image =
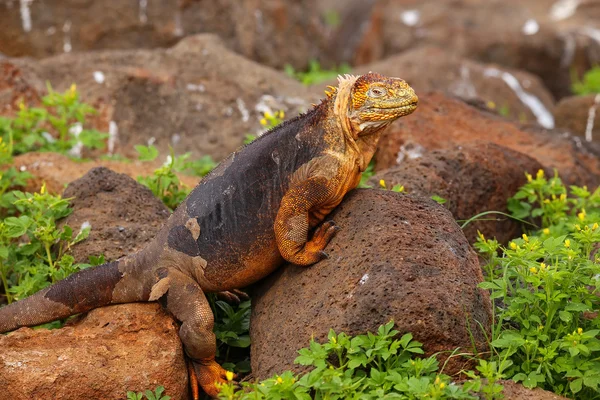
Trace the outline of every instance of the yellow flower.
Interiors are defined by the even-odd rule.
[[[531,267],[529,270],[530,272],[534,274],[537,273],[537,268],[535,267]]]
[[[264,118],[268,119],[272,118],[272,114],[268,111],[266,111],[266,113],[265,111],[263,115],[264,117]]]
[[[495,109],[496,107],[496,106],[495,102],[491,101],[488,101],[486,104],[489,109]]]
[[[576,223],[575,228],[577,231],[581,231],[581,228],[579,224],[577,224]]]
[[[226,371],[226,378],[228,381],[232,381],[234,376],[234,373],[230,371]]]
[[[74,82],[70,87],[70,89],[71,93],[77,92],[76,91],[76,85]]]
[[[598,223],[594,223],[594,225],[592,227],[593,230],[595,230],[599,228],[599,227]]]
[[[477,234],[478,232],[478,237],[483,241],[485,241],[485,237],[478,229]]]
[[[522,237],[525,242],[529,242],[529,239],[527,235],[526,234],[522,234]]]
[[[528,182],[531,182],[533,178],[531,174],[527,173],[526,172],[526,177]]]
[[[260,124],[264,126],[267,125],[267,120],[264,118],[263,117],[260,121]]]
[[[283,110],[280,110],[279,113],[279,118],[283,119],[285,116],[285,114]]]
[[[579,220],[582,221],[585,219],[586,215],[585,209],[581,209],[583,210],[581,212],[577,214]]]
[[[542,201],[546,204],[549,204],[550,202],[550,200],[548,199],[544,199],[544,201]]]
[[[542,262],[541,264],[540,262],[540,271],[542,271],[547,268],[546,264]]]
[[[438,375],[435,380],[435,383],[436,385],[440,383],[440,379]]]
[[[568,248],[570,247],[570,239],[566,239],[564,242],[565,247]]]
[[[582,328],[578,328],[577,331],[577,333],[581,335],[583,332]]]
[[[283,380],[279,375],[276,380],[276,384],[280,384],[283,383]]]
[[[544,173],[543,169],[539,169],[537,172],[536,177],[536,179],[540,179],[544,177]]]
[[[380,179],[379,182],[380,187],[384,188],[384,189],[386,188],[386,184],[384,180],[382,179]]]
[[[514,242],[510,242],[510,244],[509,245],[512,250],[516,250],[518,247],[518,245]]]
[[[445,385],[443,382],[439,384],[440,389],[442,389],[446,386]]]
[[[564,193],[563,192],[560,196],[560,200],[563,201],[567,200],[566,199],[566,194]]]
[[[549,235],[550,234],[550,230],[548,228],[544,228],[546,229],[543,229],[543,233],[546,235]]]

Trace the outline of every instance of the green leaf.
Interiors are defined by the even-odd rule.
[[[4,220],[4,223],[7,228],[7,233],[8,237],[14,238],[19,237],[25,234],[33,222],[31,218],[25,215],[18,217],[9,217]]]
[[[444,198],[437,195],[433,195],[432,194],[431,199],[435,201],[439,204],[441,205],[447,202],[448,201]]]
[[[583,379],[579,378],[570,382],[569,386],[570,390],[574,393],[577,393],[582,390]]]
[[[140,145],[135,145],[137,146],[133,146],[138,153],[138,159],[141,161],[151,161],[155,160],[158,156],[159,152],[157,148],[156,147],[152,145],[148,146]]]

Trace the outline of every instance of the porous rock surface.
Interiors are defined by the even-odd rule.
[[[579,137],[560,130],[546,130],[537,126],[514,123],[484,109],[470,105],[458,99],[449,97],[439,92],[420,92],[419,97],[419,106],[415,112],[407,117],[398,119],[383,133],[376,155],[376,170],[386,169],[408,158],[415,158],[421,156],[425,150],[433,150],[454,147],[484,141],[497,144],[528,155],[537,161],[551,172],[555,167],[559,172],[562,179],[568,184],[587,185],[595,188],[600,182],[600,146],[596,143],[586,143]]]
[[[373,187],[380,187],[380,180],[384,180],[386,187],[390,188],[398,184],[403,185],[407,193],[427,197],[437,195],[446,200],[444,207],[448,208],[455,218],[460,221],[465,221],[485,211],[497,211],[508,213],[507,202],[527,180],[524,172],[534,174],[542,167],[540,163],[524,154],[496,144],[487,142],[478,142],[452,148],[442,149],[424,153],[422,157],[404,160],[398,165],[379,172],[372,177],[369,182]],[[484,216],[466,225],[464,232],[471,243],[475,241],[478,231],[489,238],[494,237],[503,244],[521,235],[521,223],[506,217],[492,214]]]
[[[600,142],[600,94],[590,94],[581,96],[572,96],[564,98],[555,106],[554,111],[557,127],[567,130],[574,134],[582,137],[586,140],[590,139],[596,142]]]
[[[567,398],[539,388],[531,389],[526,388],[520,384],[511,380],[498,381],[504,388],[502,393],[504,400],[566,400]]]
[[[28,85],[41,94],[46,92],[45,81],[50,82],[55,90],[63,92],[76,82],[82,100],[98,109],[98,114],[90,120],[90,127],[112,134],[111,144],[106,151],[136,158],[135,145],[151,142],[161,150],[161,154],[168,154],[170,144],[176,155],[191,151],[195,157],[209,155],[218,161],[241,146],[247,134],[255,134],[264,130],[259,121],[263,118],[263,112],[283,110],[289,118],[308,108],[319,99],[300,83],[281,72],[251,61],[228,49],[220,38],[210,34],[188,36],[170,49],[108,50],[95,52],[63,54],[41,60],[23,59],[0,60],[0,68],[13,68],[22,78],[22,85]]]
[[[70,202],[74,212],[62,221],[77,232],[84,223],[88,223],[92,227],[88,239],[74,246],[72,254],[78,262],[87,262],[89,256],[103,254],[107,260],[113,260],[141,249],[152,239],[169,216],[170,212],[161,201],[154,196],[150,190],[125,174],[119,174],[103,167],[99,167],[91,170],[81,178],[73,182],[65,189],[63,197],[74,199]]]
[[[137,392],[163,385],[173,400],[187,399],[187,373],[182,346],[177,334],[178,328],[170,317],[156,304],[135,304],[103,307],[92,311],[79,321],[56,330],[22,328],[7,335],[0,335],[0,384],[3,399],[24,400],[49,398],[64,400],[94,399],[123,400],[129,390]]]
[[[324,40],[329,30],[316,10],[316,0],[293,1],[289,0],[251,0],[247,1],[227,0],[203,1],[197,0],[137,1],[106,0],[99,2],[84,0],[55,0],[51,2],[2,0],[0,4],[0,24],[4,27],[0,33],[0,52],[12,57],[34,56],[39,58],[66,52],[77,52],[93,50],[169,47],[186,36],[201,33],[217,33],[231,48],[249,58],[271,66],[282,67],[287,62],[302,69],[310,58],[316,58],[324,48]]]
[[[411,0],[390,0],[370,1],[354,0],[350,2],[338,2],[337,8],[341,14],[341,26],[347,28],[339,30],[332,49],[335,59],[348,61],[354,65],[365,64],[423,45],[436,45],[471,59],[528,71],[540,77],[557,99],[570,95],[571,71],[581,74],[600,61],[600,42],[596,39],[600,28],[600,8],[596,1],[518,0],[445,0],[433,1]],[[357,7],[361,12],[353,12]]]
[[[289,369],[300,371],[301,367],[293,364],[298,349],[308,346],[311,337],[323,341],[330,328],[353,335],[377,330],[378,326],[393,319],[399,332],[410,332],[422,343],[427,354],[460,347],[467,351],[471,348],[466,324],[471,325],[476,345],[480,351],[486,348],[485,336],[478,326],[488,329],[491,321],[491,303],[488,295],[476,286],[483,279],[477,257],[450,213],[432,200],[387,191],[362,189],[351,192],[330,217],[342,228],[325,250],[331,257],[307,268],[288,264],[258,285],[257,294],[253,299],[251,326],[252,345],[251,352],[252,371],[257,378],[264,378]],[[446,366],[446,373],[455,373],[463,367],[465,361],[454,357]]]

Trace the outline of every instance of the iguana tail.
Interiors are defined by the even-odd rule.
[[[131,269],[139,266],[137,254],[94,267],[82,270],[24,299],[0,308],[0,333],[11,331],[24,326],[34,326],[60,319],[112,303],[120,303],[147,300],[143,298],[145,290],[138,284],[139,290],[121,290],[119,283],[128,279],[124,278]]]

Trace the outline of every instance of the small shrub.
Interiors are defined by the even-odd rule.
[[[514,217],[528,219],[533,222],[541,221],[542,226],[510,242],[506,248],[493,239],[487,240],[481,234],[475,246],[487,257],[485,281],[480,286],[489,291],[495,303],[495,322],[490,343],[494,351],[493,361],[511,360],[512,364],[506,371],[507,376],[529,388],[539,387],[578,399],[591,399],[600,397],[600,341],[598,337],[600,322],[597,311],[600,307],[600,256],[597,245],[600,241],[600,188],[592,192],[585,187],[571,186],[568,190],[556,175],[548,180],[541,169],[535,177],[527,175],[528,181],[509,202],[509,209]]]
[[[379,327],[377,334],[370,333],[351,337],[343,333],[337,334],[332,330],[328,333],[328,341],[323,344],[311,340],[309,347],[300,350],[295,363],[313,367],[311,371],[302,375],[295,375],[289,371],[260,382],[243,382],[239,391],[233,384],[223,385],[219,398],[232,400],[259,399],[418,399],[426,398],[443,399],[478,399],[472,393],[481,391],[485,386],[479,377],[462,385],[453,383],[448,376],[437,372],[439,365],[435,356],[420,358],[415,356],[423,354],[422,345],[413,339],[411,334],[406,334],[397,339],[399,332],[393,329],[394,322]],[[483,372],[493,378],[499,373],[486,364],[481,364]],[[490,399],[501,390],[501,386],[491,383],[489,391],[495,393]]]
[[[74,84],[63,93],[55,92],[48,83],[48,94],[42,98],[42,107],[29,107],[22,103],[19,110],[14,118],[0,117],[0,136],[10,156],[33,151],[51,151],[80,157],[80,152],[83,147],[94,149],[104,147],[104,141],[108,135],[92,129],[85,129],[86,118],[97,113],[95,109],[88,105],[79,101],[79,95]]]

